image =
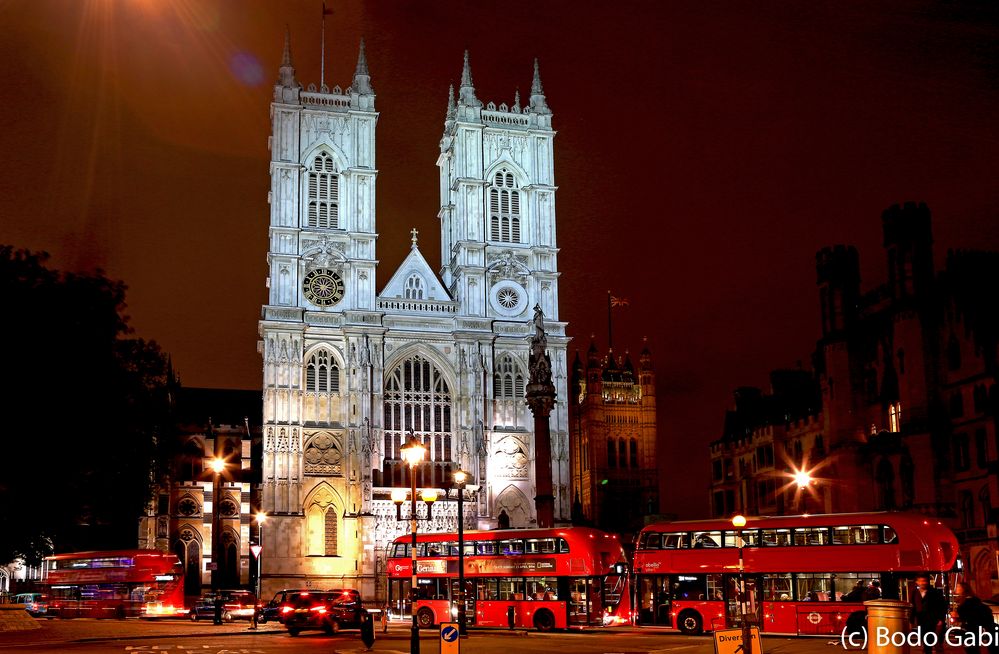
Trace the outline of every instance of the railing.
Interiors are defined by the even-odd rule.
[[[383,299],[377,300],[377,308],[383,310],[428,313],[437,313],[452,314],[456,313],[456,307],[453,303],[428,300]]]
[[[300,97],[303,104],[317,106],[349,109],[351,100],[349,96],[342,96],[319,93],[301,92]]]
[[[482,120],[500,124],[525,127],[529,126],[529,115],[518,114],[496,111],[481,111]]]

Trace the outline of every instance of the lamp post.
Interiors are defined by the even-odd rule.
[[[212,519],[212,558],[211,585],[213,593],[214,609],[213,624],[222,625],[222,612],[223,606],[220,593],[220,571],[219,566],[221,557],[220,552],[221,544],[220,531],[221,527],[220,510],[221,482],[221,474],[225,469],[226,464],[223,458],[216,457],[211,460],[210,466],[213,471],[213,496]]]
[[[752,654],[752,634],[749,619],[749,606],[745,583],[743,550],[744,544],[741,530],[747,525],[747,519],[741,515],[737,515],[732,518],[732,524],[737,530],[736,535],[738,550],[738,566],[740,585],[739,595],[742,638],[742,654]]]
[[[464,569],[464,538],[463,533],[464,521],[463,504],[465,489],[468,478],[468,473],[459,469],[453,473],[453,480],[457,489],[458,529],[458,594],[457,592],[459,635],[467,635]]]
[[[263,512],[259,512],[254,516],[258,526],[258,541],[255,549],[251,548],[254,551],[257,565],[255,594],[256,596],[256,605],[252,617],[252,623],[250,629],[257,630],[258,609],[261,605],[261,598],[262,586],[261,577],[262,567],[261,562],[263,545],[262,541],[263,525],[267,518],[267,514]]]
[[[420,441],[411,433],[408,441],[400,450],[404,461],[410,466],[411,488],[411,605],[412,622],[410,650],[411,654],[419,654],[420,650],[419,629],[416,610],[416,603],[418,588],[417,561],[417,534],[418,528],[416,482],[416,473],[417,467],[423,460],[426,454],[426,449]],[[393,499],[396,503],[397,509],[397,518],[401,517],[401,501],[396,501],[398,495],[393,491]],[[430,508],[436,496],[431,499],[425,498],[428,504],[428,520],[430,517]]]

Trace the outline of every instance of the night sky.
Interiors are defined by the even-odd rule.
[[[690,518],[707,513],[708,442],[719,436],[734,387],[766,384],[770,369],[808,364],[820,328],[813,256],[823,246],[847,242],[860,248],[864,289],[885,280],[879,213],[895,201],[925,200],[933,211],[937,261],[951,248],[999,249],[999,4],[992,2],[579,2],[441,2],[330,2],[335,14],[327,19],[327,84],[349,85],[362,35],[377,96],[379,289],[408,252],[410,228],[420,229],[420,247],[433,268],[439,265],[437,156],[449,84],[460,80],[462,51],[469,48],[478,98],[511,104],[517,87],[526,103],[535,55],[554,116],[562,313],[577,350],[586,351],[592,333],[606,348],[606,291],[628,298],[631,306],[615,310],[615,349],[638,351],[646,335],[658,374],[659,423],[670,492],[664,508]],[[50,252],[57,268],[88,270],[98,266],[128,284],[128,310],[137,335],[157,340],[171,356],[185,386],[259,388],[262,364],[254,346],[266,275],[269,106],[287,23],[299,81],[319,83],[320,2],[246,0],[0,0],[0,242]]]

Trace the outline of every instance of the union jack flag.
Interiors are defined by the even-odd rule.
[[[630,305],[629,300],[625,298],[616,297],[612,295],[610,297],[610,303],[611,307],[625,307]]]

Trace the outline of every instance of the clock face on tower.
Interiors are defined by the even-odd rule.
[[[314,305],[322,307],[334,306],[344,297],[344,285],[342,277],[336,272],[328,269],[320,268],[310,272],[305,276],[303,284],[303,292],[306,299]]]

